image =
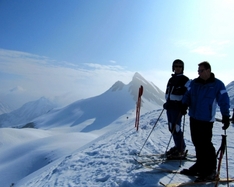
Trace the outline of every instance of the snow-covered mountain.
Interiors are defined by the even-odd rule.
[[[234,81],[233,81],[227,85],[226,88],[230,98],[230,104],[231,108],[234,108]]]
[[[6,104],[5,104],[2,102],[0,102],[0,115],[6,113],[8,113],[12,111],[11,107]]]
[[[35,101],[28,102],[18,109],[15,110],[9,113],[5,113],[1,115],[0,116],[0,127],[12,127],[23,126],[29,121],[48,112],[54,108],[55,108],[55,104],[54,104],[44,97],[41,97],[41,98]]]
[[[142,107],[141,112],[142,114],[148,111],[155,109],[156,106],[162,106],[164,99],[164,94],[158,87],[144,79],[139,73],[135,73],[130,83],[126,85],[119,81],[115,82],[112,87],[102,94],[91,98],[80,100],[69,105],[65,107],[51,111],[44,115],[39,117],[31,122],[37,128],[41,128],[45,129],[52,128],[57,128],[63,126],[68,126],[72,127],[77,126],[76,130],[83,132],[88,132],[101,129],[109,125],[119,118],[119,117],[125,115],[127,119],[131,114],[135,112],[136,104],[138,96],[138,90],[141,85],[143,86],[144,90],[142,98]]]

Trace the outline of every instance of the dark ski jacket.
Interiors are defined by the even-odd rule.
[[[229,112],[230,104],[229,97],[223,82],[216,78],[214,74],[212,72],[211,75],[209,79],[205,81],[199,77],[191,81],[189,85],[188,84],[188,89],[183,98],[182,103],[187,105],[189,108],[189,116],[193,118],[198,120],[205,121],[214,122],[215,120],[215,116],[217,104],[218,104],[220,108],[221,114],[225,116],[229,116]]]
[[[172,74],[172,76],[168,81],[166,89],[165,98],[167,102],[166,101],[167,107],[167,109],[177,109],[181,107],[181,101],[183,97],[183,96],[187,89],[185,85],[188,82],[189,78],[182,74]]]

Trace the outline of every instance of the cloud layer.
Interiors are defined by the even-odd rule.
[[[77,65],[66,62],[57,62],[48,58],[22,52],[5,50],[1,49],[0,52],[0,68],[1,80],[0,84],[1,88],[1,96],[12,94],[24,94],[28,99],[23,99],[25,100],[37,98],[43,96],[54,98],[61,102],[60,96],[63,99],[62,104],[67,104],[73,101],[97,95],[105,91],[118,80],[128,83],[131,79],[134,73],[126,70],[122,67],[114,64],[113,63],[105,65],[86,63]]]

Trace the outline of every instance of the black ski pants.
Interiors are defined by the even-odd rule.
[[[212,142],[212,136],[213,122],[200,121],[190,117],[190,128],[192,141],[195,147],[197,161],[196,162],[196,166],[197,170],[200,174],[205,176],[211,174],[213,170],[216,170],[216,166],[217,162],[216,157],[216,152]]]

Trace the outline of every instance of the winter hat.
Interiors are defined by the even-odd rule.
[[[178,59],[177,59],[173,61],[172,66],[172,70],[174,73],[175,67],[176,64],[180,64],[182,67],[182,73],[184,69],[184,62],[182,60]]]

